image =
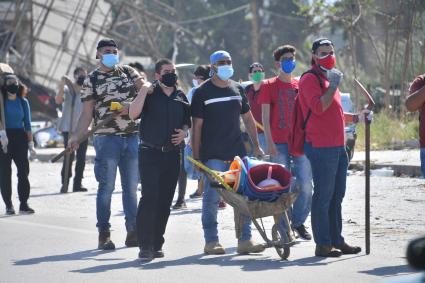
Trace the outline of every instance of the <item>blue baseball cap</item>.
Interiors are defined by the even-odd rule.
[[[217,51],[216,51],[210,55],[210,64],[216,64],[217,61],[223,59],[230,59],[231,61],[231,57],[230,55],[227,51],[221,50]]]

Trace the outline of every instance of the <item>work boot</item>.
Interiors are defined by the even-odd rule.
[[[111,241],[110,236],[110,231],[100,231],[99,234],[99,238],[98,249],[103,250],[114,250],[115,248],[115,244]]]
[[[15,210],[13,206],[14,205],[9,205],[11,206],[7,206],[6,209],[6,215],[15,215]]]
[[[158,250],[153,252],[153,257],[156,258],[162,258],[164,257],[164,253],[162,249],[160,249]]]
[[[256,253],[260,253],[264,251],[265,250],[265,246],[262,244],[258,244],[251,240],[247,240],[238,243],[237,252],[237,253],[242,254]]]
[[[73,188],[73,192],[87,192],[88,190],[88,189],[81,186],[74,186]]]
[[[35,213],[34,209],[30,208],[27,203],[22,203],[20,204],[20,208],[19,210],[20,214],[31,214]]]
[[[149,261],[153,260],[154,256],[154,252],[150,248],[148,249],[144,249],[142,248],[139,253],[138,256],[139,259],[143,261]]]
[[[315,254],[316,256],[325,257],[339,257],[343,254],[342,253],[340,250],[333,248],[335,247],[324,245],[316,245]]]
[[[180,201],[178,199],[172,208],[175,210],[183,209],[187,208],[186,202],[184,201]]]
[[[127,233],[126,239],[125,241],[125,245],[128,247],[138,247],[138,240],[136,231],[130,231],[128,232]]]
[[[201,198],[202,197],[202,193],[201,195],[198,191],[196,191],[188,197],[192,198],[190,199]]]
[[[305,226],[303,225],[305,224],[301,224],[301,225],[297,227],[293,227],[293,230],[295,230],[299,236],[300,237],[303,239],[307,240],[311,240],[312,239],[311,234],[307,231]]]
[[[336,245],[335,248],[341,250],[342,254],[359,254],[357,253],[361,252],[361,248],[357,246],[351,246],[344,242],[344,243],[340,245]]]
[[[204,248],[204,252],[209,255],[216,255],[225,254],[225,250],[224,249],[218,241],[212,241],[214,242],[210,242],[206,243]]]

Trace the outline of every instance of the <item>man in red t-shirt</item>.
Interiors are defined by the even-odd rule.
[[[260,93],[260,89],[262,85],[265,75],[264,68],[262,64],[255,62],[249,66],[249,71],[248,75],[249,79],[252,83],[245,87],[245,91],[254,119],[256,123],[259,142],[261,148],[266,149],[266,144],[264,134],[261,123],[262,117],[262,113],[261,108],[262,106],[259,101]]]
[[[311,217],[313,235],[316,246],[315,255],[325,257],[338,257],[344,254],[356,254],[361,251],[361,247],[351,246],[346,243],[342,235],[342,223],[341,208],[346,188],[346,179],[348,164],[348,158],[345,150],[344,135],[344,116],[338,87],[343,75],[339,70],[335,69],[336,61],[333,44],[329,39],[321,38],[314,41],[312,48],[312,68],[300,78],[299,87],[300,102],[304,119],[309,118],[306,124],[306,134],[305,153],[310,161],[313,173],[314,191],[312,200]]]
[[[421,170],[424,177],[425,177],[425,73],[415,78],[410,87],[409,91],[409,95],[405,101],[406,107],[410,112],[419,111],[419,132],[420,148]]]
[[[312,196],[312,178],[311,167],[309,162],[305,155],[299,156],[290,156],[288,148],[288,142],[291,126],[291,121],[295,98],[298,94],[298,80],[293,78],[292,73],[296,66],[295,55],[296,51],[294,47],[290,45],[285,45],[277,48],[273,54],[278,76],[269,79],[264,82],[260,90],[260,97],[259,101],[262,105],[262,117],[267,147],[267,151],[271,156],[273,161],[282,164],[296,176],[300,189],[299,195],[293,206],[291,217],[292,227],[302,239],[311,240],[311,235],[305,228],[304,223],[310,213]]]

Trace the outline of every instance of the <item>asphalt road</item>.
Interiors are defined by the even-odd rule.
[[[203,239],[200,219],[201,199],[187,200],[188,210],[172,211],[166,234],[165,258],[143,263],[137,260],[138,249],[124,247],[125,233],[120,185],[118,179],[112,203],[112,237],[117,247],[117,251],[107,252],[97,250],[97,238],[95,210],[96,188],[92,164],[88,164],[85,173],[84,185],[89,188],[89,192],[60,194],[60,164],[32,162],[30,178],[32,186],[30,204],[37,212],[33,215],[3,216],[4,204],[0,205],[0,282],[186,282],[374,282],[389,278],[414,273],[407,265],[404,257],[407,243],[410,239],[425,233],[425,183],[424,179],[387,177],[372,177],[371,222],[372,228],[371,255],[362,254],[334,259],[325,259],[314,256],[314,242],[300,242],[291,249],[289,260],[281,261],[274,249],[267,249],[263,254],[241,256],[236,254],[236,240],[234,235],[233,212],[230,206],[219,212],[219,227],[220,241],[226,249],[226,254],[221,256],[207,256],[203,254]],[[364,247],[364,176],[353,174],[348,177],[348,186],[343,208],[344,234],[347,242]],[[196,183],[190,180],[188,187],[188,195],[195,190]],[[270,236],[271,219],[265,219],[264,223]],[[13,190],[15,207],[19,206],[16,189]],[[253,227],[254,240],[262,240]]]

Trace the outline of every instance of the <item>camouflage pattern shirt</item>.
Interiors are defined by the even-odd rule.
[[[115,67],[113,71],[107,73],[103,72],[98,68],[91,72],[85,81],[83,86],[84,92],[81,96],[81,102],[96,100],[94,112],[94,126],[114,113],[110,109],[111,102],[130,102],[136,97],[137,93],[134,82],[142,77],[131,67],[126,65],[120,65]],[[138,122],[132,121],[128,115],[118,116],[109,123],[94,133],[96,134],[105,135],[136,134],[138,131]],[[94,90],[92,82],[95,82],[95,92]]]

